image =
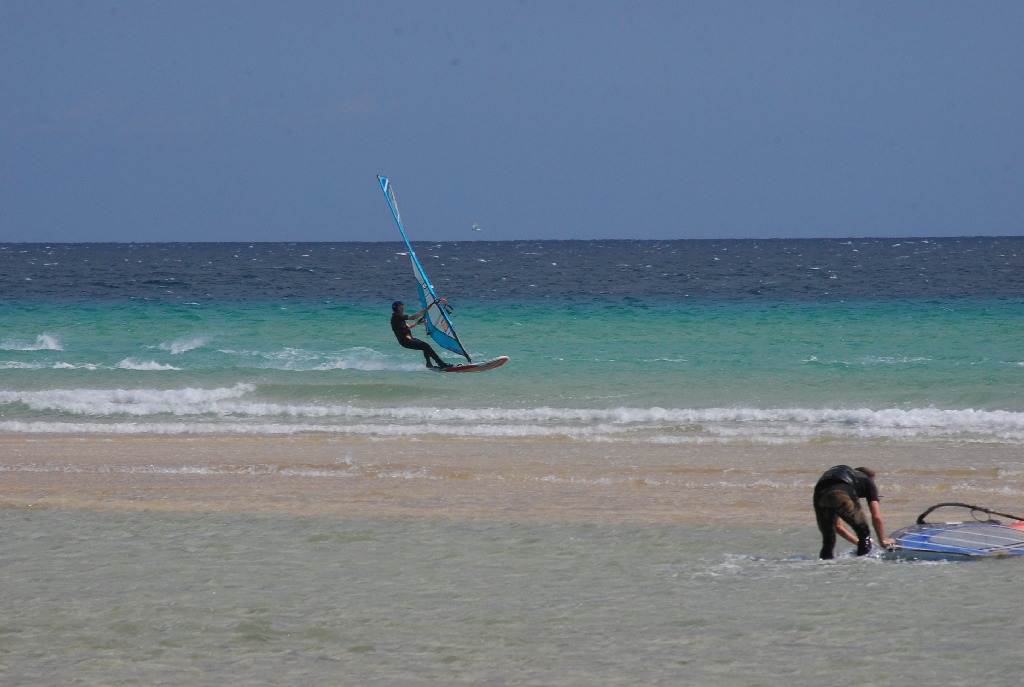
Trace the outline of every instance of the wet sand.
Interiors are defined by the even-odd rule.
[[[44,436],[0,435],[0,507],[50,507],[124,511],[214,512],[552,522],[733,523],[780,525],[813,520],[809,505],[811,488],[822,471],[835,464],[866,465],[876,468],[887,529],[908,524],[923,509],[940,501],[962,501],[1016,513],[1024,500],[1024,464],[1017,448],[1001,445],[865,442],[788,445],[666,445],[507,440],[368,440],[333,437],[272,437]]]

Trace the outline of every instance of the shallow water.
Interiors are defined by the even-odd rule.
[[[1024,665],[1016,643],[1023,625],[1014,609],[1020,560],[932,563],[854,558],[844,542],[837,561],[816,561],[819,539],[809,501],[821,464],[859,459],[879,467],[884,513],[891,532],[937,500],[969,500],[1011,511],[1024,491],[1024,472],[1014,446],[859,442],[800,445],[655,446],[541,441],[123,437],[7,435],[0,446],[0,513],[5,537],[0,559],[0,683],[106,685],[422,684],[531,685],[821,685],[849,679],[851,671],[870,684],[1016,685]]]
[[[1017,645],[1022,623],[1007,600],[1016,597],[1019,576],[1012,560],[962,564],[902,563],[844,557],[826,564],[795,553],[812,534],[806,527],[781,528],[462,522],[396,519],[84,512],[55,509],[4,510],[5,551],[0,563],[5,592],[0,597],[0,677],[5,685],[68,684],[83,685],[425,684],[644,685],[818,685],[851,679],[872,684],[1018,685],[1024,662]]]

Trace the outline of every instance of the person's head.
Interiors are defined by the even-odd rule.
[[[404,304],[401,300],[397,300],[393,302],[392,307],[393,312],[402,312],[404,309]]]
[[[854,469],[866,475],[869,479],[874,480],[876,476],[876,472],[870,468],[864,467],[858,467]]]

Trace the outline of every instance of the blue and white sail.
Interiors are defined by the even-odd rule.
[[[386,177],[377,176],[399,230],[406,245],[410,256],[422,307],[428,309],[424,319],[428,333],[437,344],[448,350],[465,357],[467,361],[472,362],[470,356],[462,344],[449,317],[450,309],[444,299],[438,297],[415,253],[403,227],[393,188]]]
[[[920,515],[915,524],[896,531],[891,534],[894,544],[889,548],[890,555],[900,558],[932,560],[963,560],[1024,555],[1024,521],[1021,517],[998,512],[987,508],[961,503],[940,503],[930,508]],[[932,512],[941,508],[952,508],[967,511],[971,519],[951,522],[930,523],[926,519]],[[995,515],[1011,519],[1009,524],[990,518],[982,519],[978,514]]]

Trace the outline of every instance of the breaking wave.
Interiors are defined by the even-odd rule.
[[[51,334],[44,333],[37,336],[34,342],[16,339],[6,339],[0,342],[0,350],[23,351],[42,351],[46,350],[63,351],[64,349],[63,345],[57,337]]]
[[[726,442],[789,443],[836,439],[884,439],[906,441],[952,440],[973,442],[1024,443],[1024,413],[967,409],[775,408],[562,408],[545,406],[522,408],[445,408],[410,405],[375,406],[355,403],[297,402],[266,397],[255,383],[239,383],[231,387],[152,389],[58,389],[27,391],[0,391],[0,432],[85,432],[181,434],[268,434],[325,433],[371,437],[411,437],[426,436],[479,438],[494,437],[564,438],[580,441],[633,441],[659,443]]]

